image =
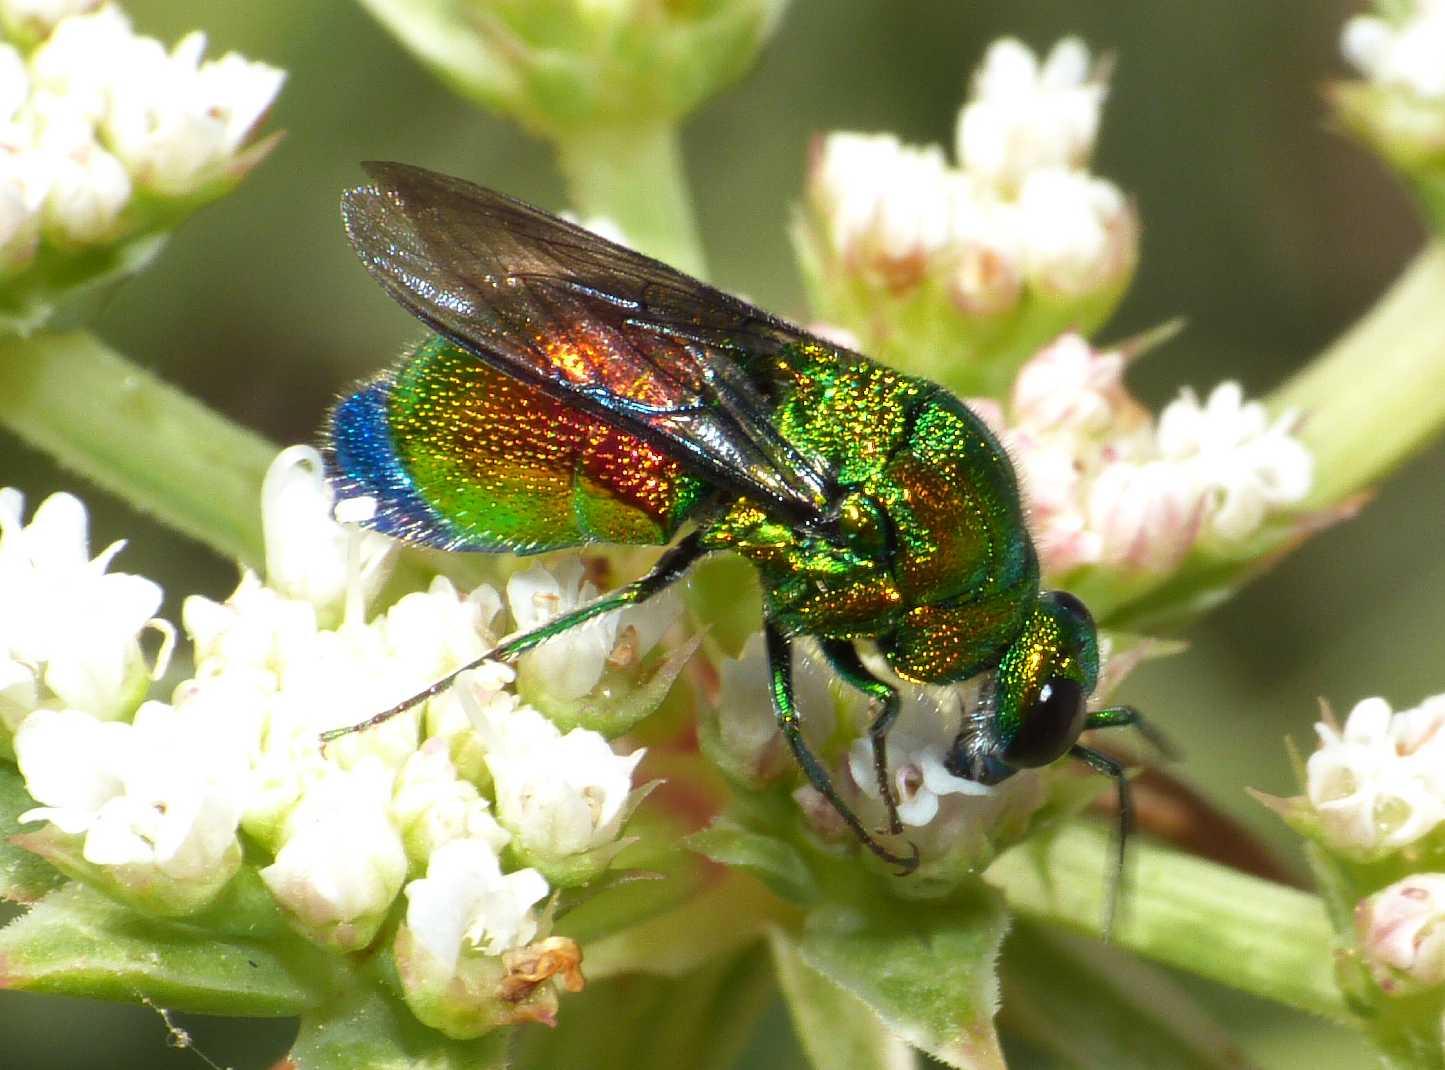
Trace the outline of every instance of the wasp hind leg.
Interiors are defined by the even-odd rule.
[[[453,684],[458,676],[489,661],[510,661],[546,641],[562,634],[598,616],[644,602],[677,581],[697,559],[708,552],[697,533],[693,533],[663,554],[649,573],[630,584],[526,633],[507,640],[427,687],[389,708],[361,722],[320,733],[323,744],[346,735],[374,727],[443,692]]]
[[[830,804],[863,844],[881,860],[900,867],[900,875],[912,872],[919,864],[919,852],[915,845],[910,844],[911,853],[907,858],[897,854],[877,842],[838,793],[827,772],[808,747],[802,733],[800,720],[793,693],[791,642],[776,624],[770,621],[765,625],[769,678],[769,690],[776,720],[797,761],[812,785]]]

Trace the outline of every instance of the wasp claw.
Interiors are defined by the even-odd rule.
[[[918,868],[921,858],[921,853],[916,843],[909,841],[909,846],[911,853],[910,857],[906,859],[895,857],[894,861],[901,867],[895,875],[900,876],[908,876]]]

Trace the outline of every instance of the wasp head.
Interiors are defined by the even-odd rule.
[[[1020,769],[1047,766],[1070,751],[1086,724],[1088,698],[1099,677],[1096,627],[1086,607],[1072,595],[1059,591],[1042,593],[1023,630],[1006,651],[978,707],[967,718],[944,763],[952,773],[985,784],[995,784]]]

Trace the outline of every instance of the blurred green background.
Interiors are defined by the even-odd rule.
[[[1038,48],[1074,32],[1118,61],[1095,168],[1136,198],[1144,226],[1142,264],[1132,293],[1102,338],[1120,337],[1182,315],[1189,330],[1133,370],[1135,388],[1155,405],[1182,386],[1234,377],[1261,393],[1287,376],[1365,310],[1423,239],[1407,200],[1382,167],[1330,128],[1319,87],[1345,72],[1336,48],[1341,21],[1361,5],[1330,0],[1259,0],[1221,4],[1134,0],[1088,5],[1048,0],[1023,5],[996,0],[796,0],[779,34],[747,81],[709,104],[685,130],[685,150],[714,281],[789,316],[805,315],[785,228],[801,187],[809,138],[831,128],[891,130],[910,140],[949,142],[966,75],[993,37],[1014,33]],[[477,180],[555,209],[565,202],[547,147],[451,96],[350,2],[132,0],[127,6],[139,30],[169,41],[200,25],[217,53],[234,48],[291,72],[270,125],[288,132],[277,152],[233,195],[185,225],[155,268],[117,293],[98,327],[109,343],[279,443],[311,440],[323,411],[345,384],[390,360],[417,329],[360,271],[339,230],[335,200],[366,158],[397,158]],[[1401,707],[1444,689],[1445,449],[1437,447],[1399,473],[1356,522],[1324,534],[1194,630],[1189,653],[1142,669],[1125,693],[1168,730],[1188,755],[1179,772],[1298,863],[1291,838],[1243,794],[1244,785],[1290,793],[1283,736],[1308,743],[1319,695],[1346,711],[1358,698],[1381,692]],[[0,1067],[199,1067],[195,1053],[169,1050],[160,1022],[147,1010],[7,994],[0,1002]],[[93,507],[95,545],[130,538],[119,566],[160,579],[174,620],[180,596],[195,590],[222,598],[235,582],[235,567],[136,515],[0,432],[0,480],[38,498],[58,488],[80,492]],[[1192,985],[1262,1067],[1356,1068],[1372,1061],[1351,1034],[1200,984]],[[200,1048],[223,1066],[264,1067],[286,1050],[291,1024],[186,1019]],[[782,1069],[805,1066],[776,1007],[740,1066]],[[1013,1066],[1055,1066],[1015,1047]]]

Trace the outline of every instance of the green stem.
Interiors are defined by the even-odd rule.
[[[556,138],[560,166],[566,178],[573,206],[586,220],[602,216],[620,228],[628,244],[696,277],[705,277],[704,258],[685,175],[676,125],[662,120],[623,126],[602,125],[573,130]]]
[[[87,331],[73,331],[0,341],[0,422],[37,448],[135,506],[228,557],[259,567],[263,560],[259,502],[261,480],[277,449],[258,435],[235,424],[116,353]]]
[[[1374,308],[1321,356],[1284,385],[1270,399],[1274,410],[1297,409],[1305,416],[1300,435],[1316,458],[1316,482],[1306,506],[1316,507],[1337,502],[1366,488],[1414,453],[1445,426],[1445,244],[1437,240],[1428,246]]]
[[[1333,955],[1334,935],[1318,897],[1149,843],[1131,845],[1128,885],[1112,942],[1140,955],[1241,990],[1333,1019],[1356,1024],[1336,983]],[[988,871],[987,879],[1002,889],[1010,907],[1020,913],[1100,936],[1107,891],[1114,877],[1108,831],[1091,825],[1074,822],[1053,835],[1038,836],[1002,856]]]

